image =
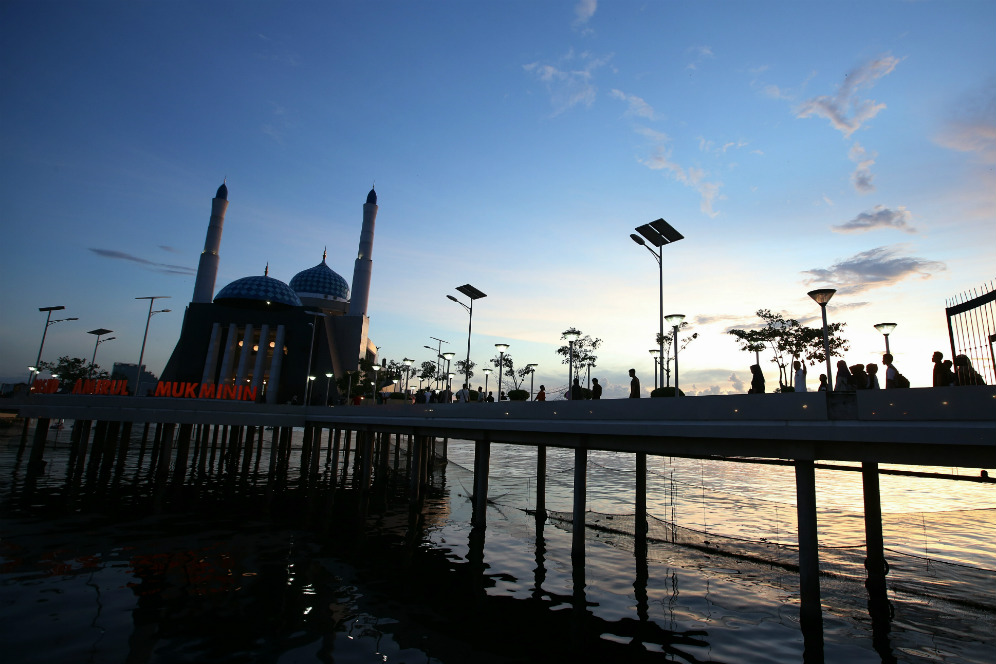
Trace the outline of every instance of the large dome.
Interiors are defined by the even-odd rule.
[[[349,286],[344,278],[327,266],[326,261],[326,255],[323,255],[322,263],[302,271],[293,277],[288,286],[301,297],[317,298],[345,302],[349,302]]]
[[[281,308],[303,306],[299,296],[286,284],[265,274],[261,276],[249,276],[234,281],[223,288],[214,298],[214,302],[220,304],[231,304],[243,306]]]

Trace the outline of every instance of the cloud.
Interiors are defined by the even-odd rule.
[[[732,386],[734,393],[744,393],[748,390],[745,385],[735,372],[730,375],[728,379]]]
[[[953,115],[939,135],[935,138],[935,142],[944,147],[962,152],[975,153],[984,164],[996,164],[996,77],[991,77],[979,90],[971,92],[961,99]]]
[[[687,51],[693,55],[694,59],[686,67],[686,69],[696,70],[699,65],[707,59],[712,59],[714,55],[711,47],[704,45],[700,46],[690,47]]]
[[[893,285],[911,277],[918,276],[923,279],[929,278],[932,274],[947,269],[944,263],[918,257],[897,255],[902,246],[878,247],[837,262],[829,268],[815,268],[801,273],[809,276],[803,283],[810,284],[818,283],[836,287],[840,294],[856,294],[876,288]]]
[[[89,250],[99,256],[112,259],[129,261],[136,263],[153,271],[168,274],[173,274],[187,276],[191,276],[195,274],[196,270],[190,267],[159,263],[152,261],[120,251],[114,250],[94,248],[89,248]]]
[[[612,89],[610,95],[614,98],[627,102],[628,106],[626,113],[627,116],[633,116],[646,118],[650,120],[658,119],[654,110],[644,99],[633,95],[628,95],[617,89]]]
[[[167,245],[158,245],[160,249],[172,253],[181,253],[179,250],[171,246]]]
[[[848,138],[865,123],[875,117],[886,105],[870,99],[861,98],[858,93],[873,86],[876,81],[894,70],[901,59],[890,56],[884,56],[858,66],[846,75],[844,82],[839,86],[835,95],[821,95],[804,101],[796,110],[796,117],[803,118],[814,116],[826,118],[834,128],[841,132]]]
[[[595,101],[597,89],[593,83],[594,71],[608,63],[611,57],[597,58],[587,52],[576,56],[572,48],[558,63],[558,66],[536,62],[523,65],[524,70],[533,74],[538,80],[546,85],[554,110],[553,115],[557,115],[580,104],[590,107]],[[572,64],[581,65],[570,68]]]
[[[916,229],[908,225],[912,220],[912,213],[903,206],[899,206],[894,210],[877,204],[871,211],[862,212],[854,218],[840,225],[832,226],[832,230],[842,233],[857,232],[862,232],[880,228],[893,228],[909,233],[915,233]]]
[[[875,164],[876,153],[869,154],[859,143],[855,142],[852,146],[849,152],[849,159],[858,165],[851,177],[852,182],[856,190],[860,193],[869,193],[875,189],[874,185],[872,182],[874,176],[871,172],[871,166]]]
[[[575,18],[571,26],[576,29],[583,28],[588,21],[595,13],[597,9],[597,0],[579,0],[574,10],[575,14]]]
[[[720,194],[721,183],[706,180],[706,172],[702,169],[694,167],[685,168],[674,161],[671,157],[670,139],[664,134],[647,128],[638,128],[637,132],[652,140],[655,144],[652,149],[653,155],[645,159],[638,159],[638,162],[653,170],[664,170],[676,181],[697,191],[701,195],[700,206],[701,211],[711,217],[715,217],[718,213],[713,209],[715,201],[723,198]]]

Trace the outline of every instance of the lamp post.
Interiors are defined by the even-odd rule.
[[[821,306],[823,327],[823,340],[825,355],[827,375],[827,395],[828,401],[833,383],[833,375],[831,367],[830,350],[829,345],[826,306],[835,293],[836,289],[817,289],[807,293],[811,298]]]
[[[568,401],[573,399],[572,387],[573,383],[573,349],[574,343],[580,336],[578,332],[569,331],[564,334],[564,338],[569,342],[569,377],[567,389]]]
[[[663,361],[664,357],[663,342],[664,317],[663,312],[663,271],[662,250],[663,246],[680,240],[684,237],[666,222],[662,217],[654,221],[636,228],[638,234],[630,234],[631,239],[638,244],[645,247],[655,259],[659,266],[659,280],[660,284],[659,301],[659,352],[661,360],[661,368],[660,383],[663,384]],[[646,245],[647,240],[657,248],[657,253]]]
[[[305,401],[306,405],[310,404],[311,396],[313,389],[314,380],[317,378],[313,375],[309,375],[308,378]]]
[[[441,347],[442,343],[448,343],[450,342],[434,337],[429,337],[438,342],[436,350],[428,346],[423,346],[430,350],[435,350],[436,354],[436,388],[438,389],[442,371],[439,360],[442,356]]]
[[[117,337],[109,337],[103,340],[99,339],[103,335],[112,332],[112,330],[101,328],[89,331],[88,333],[96,336],[96,341],[92,359],[88,374],[88,379],[92,379],[96,353],[100,343],[114,339]]]
[[[454,374],[450,373],[450,364],[452,359],[456,354],[452,352],[442,353],[443,358],[446,359],[447,363],[446,375],[447,377],[446,387],[447,393],[451,393],[451,381]]]
[[[307,369],[308,377],[305,384],[305,391],[306,395],[304,401],[305,406],[309,404],[309,392],[310,382],[315,378],[311,375],[312,367],[313,354],[315,339],[315,335],[318,319],[326,317],[326,313],[315,311],[307,311],[306,314],[314,317],[314,322],[307,324],[312,327],[311,334],[311,339],[309,349],[309,357]]]
[[[505,352],[510,346],[507,344],[500,343],[495,345],[495,348],[499,351],[500,355],[498,370],[498,387],[499,395],[498,399],[500,403],[502,393],[501,389],[502,383],[502,378],[504,371],[503,359]]]
[[[451,295],[447,295],[447,298],[459,304],[467,310],[469,315],[467,353],[465,364],[465,381],[468,391],[470,388],[470,360],[471,340],[472,326],[473,304],[476,299],[486,298],[486,294],[469,284],[468,283],[455,289],[470,298],[470,306],[466,305]]]
[[[28,390],[28,394],[30,394],[31,384],[35,374],[40,372],[38,368],[41,361],[42,352],[47,332],[49,326],[59,322],[79,320],[75,317],[51,320],[51,311],[65,310],[65,306],[42,307],[37,310],[47,312],[46,324],[43,333],[36,362],[33,367],[29,367]]]
[[[374,402],[376,405],[376,398],[377,376],[377,372],[381,369],[380,365],[375,364],[371,367],[374,372],[374,381],[372,381]]]
[[[486,368],[482,370],[485,375],[485,383],[484,398],[486,399],[488,392],[488,380],[492,369]]]
[[[170,308],[156,311],[152,310],[155,299],[168,299],[172,296],[147,296],[145,297],[137,297],[134,299],[148,299],[150,303],[147,318],[137,369],[135,390],[134,395],[141,396],[141,386],[142,366],[148,331],[152,314],[171,312]]]
[[[891,354],[889,343],[889,334],[897,327],[897,323],[881,323],[874,325],[875,329],[884,335],[885,341],[886,353]]]
[[[674,349],[675,371],[675,397],[680,396],[679,383],[678,360],[678,330],[681,323],[685,317],[683,314],[670,314],[665,319],[673,328],[672,344]]]
[[[328,372],[325,374],[327,379],[326,394],[326,404],[328,405],[330,394],[330,383],[332,378],[334,374],[332,372]]]
[[[654,363],[655,390],[659,387],[658,382],[658,363],[661,353],[660,349],[649,349],[649,354],[653,357]]]
[[[404,388],[406,395],[408,394],[410,373],[411,373],[411,367],[415,360],[406,357],[402,360],[406,368],[405,373],[405,388]]]
[[[529,370],[530,376],[530,401],[534,400],[534,394],[533,390],[534,382],[535,367],[539,365],[536,363],[531,363],[526,365]]]

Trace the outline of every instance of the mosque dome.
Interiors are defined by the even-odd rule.
[[[293,277],[289,283],[290,288],[300,296],[345,302],[349,302],[349,287],[347,281],[326,264],[327,252],[323,257],[322,262],[311,268],[302,271]]]
[[[264,274],[260,276],[251,276],[242,278],[232,282],[219,291],[213,301],[218,304],[226,304],[239,306],[279,308],[298,307],[303,306],[299,297],[289,286],[281,281]]]

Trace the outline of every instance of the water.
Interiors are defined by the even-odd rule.
[[[571,661],[802,662],[805,643],[799,622],[793,467],[649,456],[647,485],[652,538],[646,559],[635,556],[632,534],[633,456],[593,451],[588,454],[588,527],[583,563],[570,555],[574,451],[547,450],[547,521],[533,519],[536,449],[493,444],[486,530],[471,528],[472,443],[449,441],[449,464],[437,465],[420,521],[412,523],[406,504],[375,491],[363,517],[349,478],[334,490],[324,452],[322,477],[300,483],[299,431],[286,470],[269,479],[269,437],[257,464],[230,472],[220,467],[221,454],[180,486],[148,474],[150,453],[134,443],[127,457],[90,482],[69,482],[68,430],[51,433],[45,468],[33,479],[26,471],[27,451],[18,459],[19,430],[0,431],[0,635],[6,662],[496,662]],[[988,483],[881,475],[891,620],[885,648],[875,642],[864,584],[864,535],[860,472],[816,470],[826,662],[991,662],[996,630],[996,488]],[[393,492],[402,495],[408,486],[402,478]]]

